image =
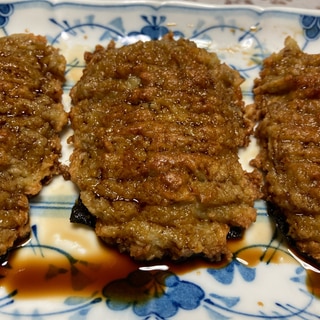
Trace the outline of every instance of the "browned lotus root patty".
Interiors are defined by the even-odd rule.
[[[291,38],[286,38],[285,47],[279,52],[273,54],[264,61],[260,76],[255,82],[254,90],[256,107],[260,114],[260,123],[256,131],[256,135],[260,142],[261,151],[255,162],[265,173],[267,200],[278,208],[272,211],[276,214],[277,221],[281,220],[280,215],[284,215],[284,220],[287,224],[286,234],[294,243],[298,250],[312,258],[320,265],[320,111],[320,54],[309,54],[302,52],[295,41]]]
[[[67,115],[64,111],[61,103],[62,85],[64,81],[65,59],[53,47],[48,45],[44,37],[27,34],[17,34],[0,38],[0,133],[0,255],[4,254],[17,240],[27,237],[30,231],[29,222],[29,197],[38,193],[41,189],[43,184],[59,171],[60,144],[59,133],[67,122]]]
[[[240,85],[243,81],[237,72],[219,61],[216,55],[198,47],[192,42],[184,39],[174,40],[170,34],[161,40],[141,42],[117,48],[112,41],[106,49],[98,45],[95,51],[85,55],[87,65],[80,80],[71,91],[72,104],[71,119],[74,135],[71,140],[74,145],[70,168],[71,179],[79,186],[81,200],[91,213],[97,217],[96,232],[106,243],[117,246],[121,252],[129,252],[134,259],[145,260],[166,257],[176,259],[199,255],[215,260],[232,257],[227,244],[227,236],[231,227],[248,228],[257,216],[253,204],[260,195],[258,172],[245,173],[238,161],[238,148],[248,145],[248,137],[252,129],[252,123],[245,119],[245,111]]]

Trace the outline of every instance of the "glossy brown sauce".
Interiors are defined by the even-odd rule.
[[[142,263],[135,262],[127,255],[118,253],[116,250],[104,248],[99,255],[86,257],[86,261],[76,260],[70,262],[66,257],[62,256],[58,258],[54,257],[49,259],[41,255],[37,255],[31,254],[26,257],[19,256],[19,250],[11,255],[9,261],[0,268],[0,286],[5,287],[8,292],[18,290],[17,298],[22,299],[32,299],[41,297],[66,296],[89,296],[96,292],[101,292],[102,289],[111,282],[126,278],[131,273],[137,270],[151,270],[147,272],[156,272],[160,270],[165,270],[179,275],[202,268],[219,268],[224,266],[227,262],[214,263],[198,258],[172,263],[174,262],[160,261],[157,263],[147,265]],[[266,262],[277,263],[295,261],[289,256],[271,248],[252,247],[244,250],[238,250],[244,247],[243,241],[233,241],[229,243],[233,252],[237,252],[236,258],[241,262],[250,267],[254,267],[262,261]],[[320,298],[320,273],[311,270],[307,270],[308,275],[306,285],[309,291],[316,296]]]
[[[30,255],[27,259],[19,257],[19,252],[16,252],[11,255],[7,266],[0,268],[0,286],[4,286],[9,293],[17,289],[19,293],[19,298],[33,298],[49,296],[64,296],[77,294],[83,296],[89,296],[94,292],[101,290],[102,287],[115,279],[124,278],[131,272],[140,266],[125,255],[109,249],[106,256],[102,255],[89,257],[84,261],[78,261],[72,263],[62,256],[58,258],[49,259],[40,255]]]
[[[199,258],[174,263],[165,261],[160,261],[155,264],[148,264],[135,262],[127,255],[119,253],[115,250],[109,248],[107,257],[99,256],[88,257],[86,262],[77,262],[71,265],[66,258],[62,257],[58,259],[50,259],[39,256],[31,256],[26,259],[19,257],[18,252],[11,255],[7,266],[0,267],[0,286],[4,286],[9,293],[18,289],[20,299],[31,298],[73,295],[89,296],[94,292],[100,291],[103,287],[112,281],[125,278],[131,273],[141,268],[150,272],[154,272],[160,270],[168,270],[177,274],[182,274],[204,267],[208,267],[221,266],[221,263],[211,263]]]
[[[308,289],[308,291],[318,298],[320,298],[320,271],[319,267],[305,261],[303,257],[300,257],[298,253],[289,249],[291,250],[289,250],[292,256],[303,266],[306,271],[307,275],[306,281],[306,285]]]
[[[320,271],[318,272],[307,270],[308,277],[307,278],[306,284],[309,291],[310,292],[315,296],[319,298],[320,298]]]

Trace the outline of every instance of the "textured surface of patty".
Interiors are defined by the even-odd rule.
[[[0,38],[0,180],[0,255],[4,254],[18,240],[28,236],[30,231],[29,222],[29,197],[38,193],[42,187],[51,177],[59,172],[60,141],[58,134],[67,122],[67,115],[64,111],[61,103],[62,91],[62,85],[64,81],[65,60],[54,47],[48,46],[44,37],[27,34],[17,34],[6,37]]]
[[[255,162],[258,167],[262,168],[265,172],[267,200],[279,208],[271,210],[276,214],[284,214],[288,225],[287,234],[294,242],[299,251],[310,256],[320,264],[320,54],[304,54],[293,39],[287,38],[283,49],[279,52],[273,54],[264,61],[263,68],[258,79],[256,79],[254,89],[256,106],[260,113],[261,121],[256,131],[262,149]]]
[[[72,104],[71,119],[74,135],[71,139],[74,145],[70,168],[71,178],[79,187],[82,203],[97,217],[96,232],[104,241],[130,253],[135,259],[148,260],[165,256],[177,259],[199,254],[214,260],[231,257],[226,238],[231,226],[246,228],[256,219],[256,212],[252,205],[259,194],[259,174],[244,172],[238,160],[238,148],[248,144],[248,136],[252,129],[252,124],[246,120],[240,85],[243,81],[238,73],[219,61],[216,55],[198,47],[192,42],[182,39],[175,41],[170,35],[159,41],[140,42],[119,48],[112,43],[105,49],[98,45],[94,53],[87,53],[85,57],[87,64],[82,77],[71,91]]]

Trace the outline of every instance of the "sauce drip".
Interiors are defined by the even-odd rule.
[[[308,288],[309,292],[313,293],[312,294],[320,299],[320,270],[316,271],[318,272],[311,270],[307,270],[308,277],[307,278],[306,284]]]
[[[155,264],[151,264],[140,263],[133,260],[126,254],[120,254],[117,250],[108,248],[103,255],[87,257],[87,261],[76,260],[71,262],[64,257],[54,258],[49,259],[38,255],[32,255],[25,258],[20,256],[18,251],[11,254],[9,260],[4,266],[0,267],[0,286],[4,286],[9,293],[18,289],[20,299],[30,298],[31,299],[48,296],[57,296],[74,295],[89,296],[94,292],[100,291],[104,286],[113,281],[120,279],[124,279],[131,273],[140,270],[146,274],[161,271],[166,271],[181,274],[205,267],[221,267],[224,263],[214,263],[198,258],[191,259],[187,261],[176,262],[160,261]]]
[[[294,259],[300,263],[302,267],[306,270],[307,274],[306,285],[308,289],[308,291],[318,298],[320,298],[320,269],[313,265],[307,262],[302,258],[299,255],[299,254],[289,249],[290,254],[294,257]]]
[[[47,296],[61,296],[79,294],[77,295],[88,296],[95,292],[100,290],[103,285],[119,278],[124,278],[131,272],[139,268],[139,265],[133,261],[127,256],[116,251],[108,249],[106,253],[98,256],[89,256],[86,261],[78,260],[71,261],[62,256],[50,258],[37,255],[31,255],[26,258],[20,256],[18,251],[13,252],[6,266],[1,267],[0,272],[0,285],[5,287],[8,293],[18,289],[19,293],[19,298],[35,298]]]
[[[143,282],[142,278],[147,279],[148,275],[162,272],[164,276],[174,273],[179,275],[202,268],[222,268],[227,262],[214,263],[198,258],[190,259],[186,261],[176,262],[160,261],[156,263],[145,264],[133,261],[130,257],[115,250],[101,245],[101,254],[86,257],[86,261],[78,260],[70,257],[50,255],[50,259],[41,255],[34,255],[30,249],[27,257],[20,254],[20,249],[12,253],[8,262],[3,264],[0,268],[0,286],[4,286],[9,293],[18,290],[20,299],[33,299],[48,296],[90,296],[94,292],[100,292],[112,282],[116,282],[120,279],[128,279],[128,275],[135,273],[135,277]],[[242,251],[244,243],[240,240],[232,240],[229,245],[236,254],[236,259],[249,267],[254,267],[262,261],[276,263],[289,262],[294,260],[289,255],[285,255],[271,248],[253,247]],[[307,289],[316,296],[320,298],[320,272],[316,268],[307,268]],[[134,291],[132,297],[138,293]],[[300,263],[299,258],[293,255]],[[131,294],[126,291],[126,295]]]

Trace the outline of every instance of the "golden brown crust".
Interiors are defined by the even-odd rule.
[[[62,91],[62,85],[64,81],[65,59],[52,47],[47,45],[46,38],[29,34],[16,34],[6,37],[0,38],[0,98],[1,102],[0,115],[0,218],[0,255],[4,254],[13,244],[17,239],[27,236],[29,229],[29,210],[28,197],[36,194],[41,190],[43,183],[47,182],[52,176],[59,173],[59,159],[61,150],[59,133],[67,122],[67,116],[61,103]]]
[[[272,54],[269,58],[265,59],[260,76],[255,82],[254,92],[256,106],[260,113],[261,121],[256,131],[262,149],[255,162],[266,174],[266,182],[267,200],[279,206],[286,218],[289,227],[288,234],[295,242],[300,251],[311,256],[320,263],[320,174],[320,116],[320,55],[314,55],[303,53],[293,39],[287,37],[284,49],[277,53]]]
[[[252,204],[259,195],[259,183],[254,174],[245,174],[238,161],[238,148],[248,144],[252,123],[244,117],[245,112],[240,86],[243,81],[238,73],[219,61],[216,55],[198,47],[192,42],[182,39],[175,41],[170,35],[159,41],[140,42],[117,49],[112,42],[105,50],[99,45],[94,53],[85,55],[87,65],[82,77],[71,91],[72,107],[70,115],[75,136],[70,140],[74,143],[70,169],[71,179],[80,187],[82,203],[98,218],[96,232],[108,243],[117,245],[121,251],[129,251],[134,258],[149,260],[167,255],[174,259],[186,257],[196,254],[202,254],[211,259],[220,260],[222,256],[231,256],[225,240],[231,225],[246,228],[255,220],[256,214]]]

